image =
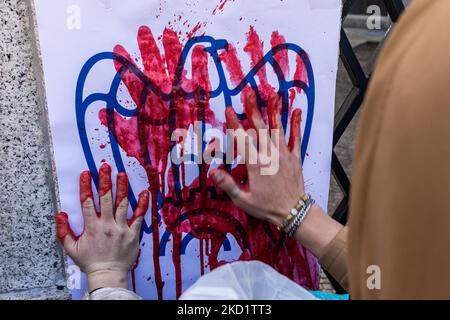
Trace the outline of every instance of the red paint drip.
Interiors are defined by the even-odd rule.
[[[300,56],[297,55],[296,60],[296,70],[294,76],[294,80],[299,80],[305,82],[307,85],[308,83],[308,77],[305,65],[304,65],[303,61]],[[297,88],[297,92],[300,93],[303,91],[299,88]]]
[[[287,77],[289,73],[289,64],[288,51],[286,50],[281,50],[283,51],[278,51],[274,56],[275,61],[278,63],[285,77]],[[272,48],[274,48],[278,46],[287,42],[284,36],[280,35],[278,31],[274,31],[271,36],[271,44]]]
[[[159,236],[158,210],[158,205],[157,200],[159,188],[159,183],[157,173],[154,169],[150,168],[146,168],[150,185],[150,189],[152,201],[152,214],[151,218],[152,224],[153,250],[153,256],[155,275],[155,282],[157,290],[158,298],[160,301],[163,297],[163,291],[164,283],[162,280],[160,263],[159,258],[160,243],[159,242],[160,237]]]
[[[181,260],[181,239],[182,235],[180,232],[177,232],[173,233],[173,249],[172,253],[174,266],[175,268],[176,290],[176,297],[177,299],[181,296],[182,292],[182,281]]]
[[[138,201],[137,205],[132,217],[128,222],[128,225],[131,226],[135,221],[137,219],[145,216],[148,210],[149,202],[149,193],[148,191],[144,191],[139,194]]]
[[[220,61],[224,62],[230,77],[232,84],[236,86],[240,84],[240,83],[245,77],[240,61],[238,57],[236,48],[231,44],[229,44],[228,51],[224,51],[224,52],[220,54]]]
[[[201,270],[200,272],[202,276],[203,276],[205,272],[204,255],[204,241],[203,239],[199,239],[200,246],[199,251],[200,249],[200,258]]]

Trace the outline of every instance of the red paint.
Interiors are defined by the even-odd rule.
[[[283,51],[278,51],[274,56],[275,61],[278,63],[286,78],[289,73],[289,62],[288,51],[286,50],[281,50]],[[274,48],[282,44],[287,43],[285,37],[279,34],[278,31],[274,31],[271,36],[271,47]]]
[[[277,118],[279,117],[280,111],[280,105],[278,95],[274,92],[272,92],[269,97],[268,108],[269,128],[272,129],[276,129],[277,127]]]
[[[225,111],[226,119],[228,127],[228,128],[233,129],[238,129],[240,124],[235,111],[232,107],[227,107]]]
[[[179,232],[174,232],[172,236],[173,242],[173,248],[172,252],[173,262],[175,268],[176,290],[176,297],[177,299],[181,296],[182,292],[182,283],[181,278],[182,280],[181,259],[181,252],[180,254],[181,246],[182,234]]]
[[[296,141],[299,141],[301,138],[301,118],[302,114],[301,109],[295,109],[292,114],[291,119],[291,128],[290,137],[288,145],[290,150],[292,151],[294,147]]]
[[[130,227],[135,221],[137,219],[145,216],[148,210],[149,202],[149,195],[148,191],[144,191],[139,194],[138,201],[137,205],[132,217],[128,223]]]
[[[289,99],[290,103],[289,104],[290,110],[292,109],[296,96],[296,90],[295,88],[291,88],[290,90],[289,88]]]
[[[116,188],[116,193],[115,206],[117,209],[122,202],[122,201],[128,198],[128,179],[127,174],[122,172],[123,173],[118,173],[117,177]]]
[[[148,201],[151,195],[151,213],[153,249],[154,279],[159,299],[163,298],[163,284],[159,259],[160,235],[158,220],[158,193],[162,195],[162,207],[159,212],[167,229],[172,235],[172,258],[175,271],[176,295],[180,295],[182,291],[182,264],[180,252],[181,237],[183,233],[190,233],[200,241],[200,272],[205,273],[204,255],[207,255],[209,268],[213,269],[225,263],[217,258],[225,236],[230,234],[235,238],[242,252],[238,260],[251,260],[255,259],[265,262],[303,286],[310,289],[317,289],[319,275],[316,265],[306,266],[301,246],[293,239],[287,239],[282,242],[281,235],[274,227],[250,217],[234,205],[227,195],[221,192],[208,177],[209,165],[204,163],[200,165],[198,178],[188,185],[184,176],[190,165],[182,163],[178,168],[169,163],[169,153],[176,144],[170,140],[174,128],[187,129],[199,120],[214,127],[226,129],[225,124],[219,122],[211,109],[208,95],[189,100],[184,99],[172,85],[177,64],[183,47],[177,33],[169,28],[165,29],[162,38],[164,54],[161,53],[149,27],[140,27],[137,40],[141,52],[145,75],[165,92],[173,94],[172,109],[170,102],[164,101],[150,91],[144,104],[140,100],[144,84],[131,72],[126,72],[122,79],[138,109],[136,117],[126,118],[116,113],[109,118],[106,109],[100,111],[99,116],[101,123],[111,131],[121,147],[129,157],[135,158],[145,170],[149,185],[149,192],[141,196]],[[211,90],[208,68],[210,59],[200,44],[191,51],[191,60],[186,64],[192,66],[192,76],[188,79],[187,72],[183,73],[180,86],[186,91],[193,92],[201,86],[205,90]],[[275,89],[267,82],[266,67],[258,71],[259,89],[264,100],[270,99],[268,110],[263,116],[273,127],[277,110],[279,106]],[[245,76],[234,45],[230,45],[228,51],[221,52],[220,59],[225,65],[232,83],[236,86]],[[247,36],[247,43],[244,50],[250,57],[252,66],[256,65],[263,55],[264,51],[263,43],[252,26]],[[246,166],[240,165],[232,170],[231,174],[243,189],[248,189]],[[247,129],[249,121],[240,122],[232,108],[226,108],[225,112],[228,125],[235,129],[241,124]],[[284,52],[276,55],[277,62],[286,74],[290,71]],[[116,46],[114,51],[130,61],[134,61],[123,47]],[[270,45],[275,46],[282,42],[284,38],[274,31]],[[178,195],[175,188],[174,174],[178,175],[183,190]],[[256,110],[254,104],[248,103],[245,107],[249,115]],[[241,100],[252,91],[247,87],[243,92]],[[122,66],[116,61],[114,66],[118,71]],[[141,211],[144,215],[148,208],[142,207]],[[188,218],[180,223],[182,214]],[[210,190],[214,190],[214,199]],[[108,118],[113,120],[108,124]],[[182,149],[182,155],[187,151]]]
[[[205,273],[204,255],[204,241],[203,239],[199,239],[200,248],[199,246],[200,254],[200,263],[201,267],[200,274],[203,276]]]
[[[69,219],[67,213],[63,212],[61,212],[55,216],[56,227],[56,231],[58,239],[63,246],[64,244],[65,237],[68,236],[72,237],[72,239],[76,240],[77,238],[74,234],[70,227],[69,223]]]
[[[264,53],[264,43],[260,39],[253,26],[251,26],[250,30],[247,34],[247,43],[245,47],[244,46],[244,51],[250,55],[251,61],[251,67],[253,68],[257,63],[263,59]],[[264,66],[258,71],[257,75],[259,79],[260,83],[260,91],[263,99],[266,100],[268,99],[268,95],[273,89],[268,82],[267,77],[266,71],[266,67]]]
[[[259,111],[258,108],[255,91],[251,90],[245,90],[243,94],[244,98],[244,110],[247,116],[250,127],[256,129],[258,128],[255,123],[255,118],[260,118],[261,116]],[[236,122],[236,118],[231,121]]]
[[[112,188],[111,173],[111,168],[108,164],[104,163],[101,167],[99,171],[99,189],[98,194],[99,192],[99,198],[101,198],[110,192],[111,192]]]
[[[160,187],[158,179],[159,179],[158,174],[156,170],[151,168],[146,168],[151,193],[152,201],[151,206],[152,210],[151,222],[152,220],[153,256],[154,267],[155,277],[155,282],[157,289],[158,299],[163,299],[163,289],[164,283],[162,280],[160,263],[159,258],[160,239],[159,234],[158,211],[158,205],[157,201],[158,193]]]
[[[234,45],[229,44],[228,51],[224,51],[224,52],[220,54],[220,60],[225,63],[226,68],[229,74],[232,84],[236,86],[243,80],[245,76],[240,62],[237,53],[237,51]]]
[[[93,199],[93,194],[91,184],[91,174],[89,171],[85,171],[81,173],[79,181],[80,189],[80,201],[82,205],[87,199]]]
[[[305,65],[304,65],[303,61],[300,56],[297,55],[296,60],[296,70],[294,76],[294,80],[298,80],[302,81],[307,84],[308,84],[308,77]],[[303,91],[299,88],[297,88],[297,92],[300,93]]]
[[[141,254],[141,249],[139,249],[137,257],[135,262],[131,270],[132,285],[132,289],[135,293],[137,292],[136,287],[136,278],[135,271],[139,264],[139,262]]]

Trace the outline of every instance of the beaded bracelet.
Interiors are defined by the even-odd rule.
[[[295,207],[292,208],[289,214],[283,221],[282,225],[277,227],[278,231],[285,232],[286,229],[291,223],[299,214],[303,209],[305,207],[306,203],[311,197],[309,194],[306,194],[300,198],[297,203]]]
[[[280,226],[278,226],[278,230],[287,234],[291,234],[293,235],[305,218],[311,207],[315,202],[309,194],[305,194],[298,202],[296,206],[292,209],[288,216],[283,220],[283,224]]]
[[[295,233],[309,212],[312,206],[315,202],[315,200],[310,197],[307,201],[307,202],[303,208],[303,209],[296,217],[290,226],[288,231],[287,232],[288,237],[292,237],[296,234]]]

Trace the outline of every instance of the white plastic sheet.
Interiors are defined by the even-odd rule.
[[[258,261],[250,261],[246,262],[237,262],[225,265],[216,269],[210,273],[202,277],[182,295],[181,300],[317,300],[312,294],[288,278],[282,275],[266,264]]]

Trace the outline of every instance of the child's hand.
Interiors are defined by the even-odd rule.
[[[138,244],[141,225],[148,208],[149,195],[147,191],[140,193],[137,207],[131,220],[127,221],[128,197],[128,179],[126,173],[118,173],[117,182],[116,198],[113,203],[112,191],[111,170],[110,165],[104,164],[99,171],[99,202],[100,213],[96,212],[91,186],[91,174],[87,170],[80,175],[80,199],[84,221],[84,232],[76,238],[71,229],[68,220],[68,216],[65,212],[60,213],[55,217],[57,225],[57,235],[67,253],[87,276],[90,291],[104,287],[128,288],[128,272],[133,266],[138,256],[139,244]]]

